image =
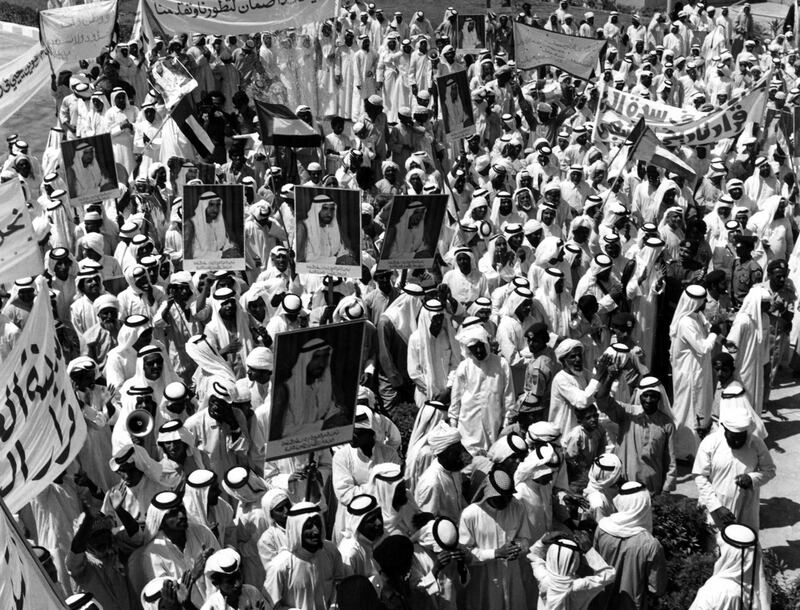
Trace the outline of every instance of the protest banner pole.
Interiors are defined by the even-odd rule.
[[[304,494],[305,501],[311,501],[311,494],[312,476],[314,473],[314,451],[311,451],[308,455],[308,461],[306,471],[306,483],[305,496]]]
[[[59,610],[68,610],[66,603],[62,598],[63,594],[56,589],[55,585],[36,556],[31,545],[17,522],[13,517],[1,495],[0,497],[0,511],[2,511],[2,516],[17,535],[24,545],[25,551],[31,563],[35,565],[43,581],[45,582],[55,598],[63,602]]]

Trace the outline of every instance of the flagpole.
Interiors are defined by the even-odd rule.
[[[36,556],[24,533],[21,529],[8,508],[2,497],[0,495],[0,508],[6,521],[9,525],[17,534],[22,542],[31,562],[35,565],[41,576],[51,590],[55,598],[61,601],[61,610],[68,610],[65,600],[63,598],[63,592],[59,592],[56,588],[55,585]],[[28,594],[34,594],[29,589]]]

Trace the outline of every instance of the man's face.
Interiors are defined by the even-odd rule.
[[[83,280],[83,290],[85,294],[92,298],[96,297],[100,292],[101,286],[101,281],[99,276],[92,276]]]
[[[724,435],[727,443],[730,448],[735,450],[742,448],[747,440],[747,431],[741,432],[734,432],[724,429]]]
[[[606,244],[605,249],[605,253],[612,259],[616,259],[621,253],[621,244],[617,241]]]
[[[276,254],[271,257],[274,265],[280,272],[284,272],[288,267],[289,263],[289,259],[288,254],[284,252],[279,252],[281,253]]]
[[[446,448],[438,457],[440,462],[447,471],[456,472],[461,470],[472,462],[472,457],[461,443],[459,442]]]
[[[102,326],[107,329],[115,327],[118,319],[118,311],[113,307],[105,307],[98,312],[98,317],[100,321]]]
[[[674,230],[678,229],[680,227],[681,219],[681,213],[676,211],[677,212],[672,212],[668,214],[666,220],[668,226]]]
[[[550,226],[553,222],[555,218],[556,214],[552,208],[548,207],[543,207],[541,214],[541,220],[544,225]]]
[[[379,508],[366,516],[365,516],[358,528],[358,532],[362,534],[367,539],[374,542],[383,536],[384,530],[384,523],[381,510]]]
[[[769,273],[769,279],[770,285],[773,290],[779,290],[784,288],[786,284],[787,278],[787,273],[785,269],[777,269]]]
[[[646,414],[651,415],[657,411],[661,397],[660,392],[656,391],[645,391],[640,396],[640,402],[643,409]]]
[[[120,110],[124,109],[127,105],[127,95],[123,94],[119,94],[114,97],[114,105]]]
[[[146,270],[144,272],[137,276],[134,282],[134,285],[141,290],[146,291],[150,291],[152,287],[148,276]]]
[[[149,380],[154,381],[160,378],[164,367],[164,362],[162,356],[158,354],[152,354],[145,357],[143,361],[143,365],[145,377]]]
[[[735,366],[721,361],[713,361],[713,368],[714,372],[721,384],[726,385],[733,380],[735,370]]]
[[[211,579],[213,583],[218,589],[227,602],[233,602],[237,608],[243,585],[241,572],[237,571],[232,574],[215,573]]]
[[[317,514],[306,521],[302,529],[301,540],[302,547],[309,552],[314,552],[318,550],[322,547],[322,523],[321,519]]]
[[[266,314],[266,306],[263,299],[260,297],[252,301],[247,304],[247,309],[250,314],[257,320],[261,322],[265,320]]]
[[[418,46],[419,51],[423,54],[427,53],[428,49],[428,45],[427,40],[421,40]]]
[[[583,428],[588,431],[592,431],[598,428],[599,422],[599,415],[597,409],[592,407],[587,409],[587,410],[582,416],[580,423]]]
[[[577,171],[571,171],[569,174],[570,181],[574,184],[578,184],[581,180],[582,176],[582,173]]]
[[[477,360],[482,361],[487,357],[488,353],[487,346],[482,342],[478,342],[469,346],[468,348],[472,354]]]
[[[64,281],[68,279],[70,270],[72,263],[69,258],[64,258],[56,262],[54,266],[54,274],[57,279]]]
[[[94,160],[94,149],[90,147],[83,150],[81,156],[81,160],[84,166],[85,167],[89,166]]]
[[[231,298],[224,301],[220,306],[219,312],[221,317],[228,320],[233,319],[236,315],[236,298]]]
[[[326,226],[330,225],[335,217],[336,207],[334,203],[330,202],[322,205],[318,213],[318,218],[320,226]]]
[[[328,352],[325,350],[317,350],[314,354],[307,366],[306,373],[308,379],[317,379],[322,376],[328,366],[329,356]]]
[[[177,440],[158,443],[165,455],[171,460],[179,464],[183,464],[187,456],[187,446],[183,441]]]
[[[249,380],[263,385],[268,383],[270,380],[272,375],[272,371],[265,369],[256,369],[249,367],[247,369],[247,375]]]
[[[564,358],[565,362],[570,369],[576,372],[579,372],[583,370],[583,350],[580,348],[575,348],[567,354]]]
[[[414,227],[418,226],[423,220],[425,216],[425,212],[424,208],[416,208],[409,219],[409,226]]]
[[[462,274],[466,275],[471,272],[471,259],[468,255],[464,254],[459,254],[456,258],[456,262],[458,267]]]
[[[188,527],[188,522],[186,512],[184,506],[179,506],[168,511],[164,516],[162,522],[162,528],[166,530],[177,531],[185,531]]]
[[[210,223],[215,221],[219,216],[221,208],[221,203],[222,203],[220,198],[216,198],[209,201],[205,212],[206,222]]]

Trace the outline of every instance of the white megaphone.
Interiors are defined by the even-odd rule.
[[[154,420],[152,415],[145,409],[138,408],[133,410],[127,417],[126,422],[126,428],[128,432],[132,437],[141,438],[147,437],[152,433],[154,426]]]

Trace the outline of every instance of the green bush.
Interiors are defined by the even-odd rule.
[[[711,534],[707,526],[704,513],[699,507],[696,500],[679,496],[659,495],[653,499],[653,534],[663,546],[667,562],[668,582],[667,592],[663,597],[651,600],[653,610],[684,610],[690,606],[698,590],[712,574],[715,558],[713,554],[706,551]]]
[[[800,610],[800,577],[789,578],[785,575],[789,567],[781,560],[773,550],[764,550],[763,559],[767,584],[772,592],[772,610]]]

